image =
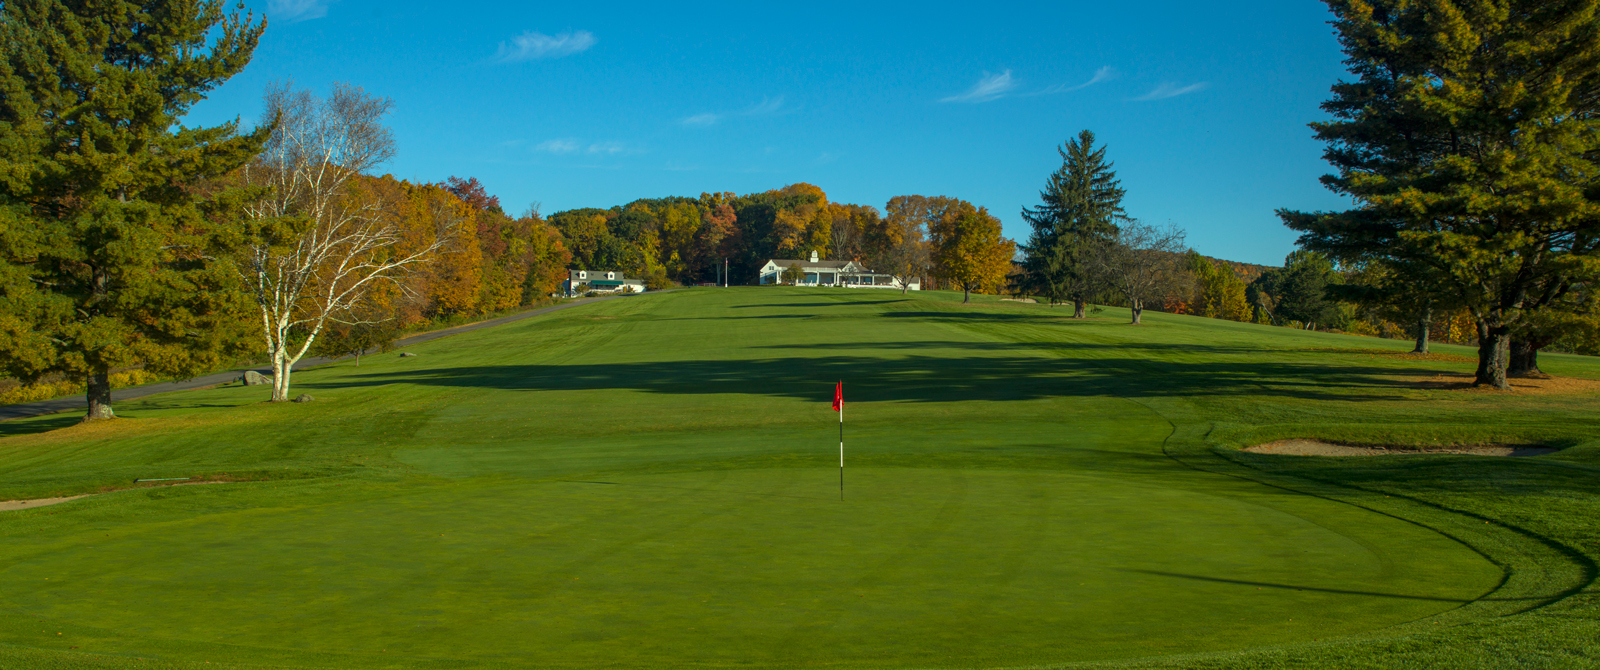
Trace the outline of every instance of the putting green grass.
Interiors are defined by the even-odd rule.
[[[1472,369],[1459,347],[1433,358],[1404,357],[1405,344],[1153,313],[1136,328],[1115,308],[1077,322],[1064,310],[985,299],[967,306],[950,294],[755,288],[686,290],[599,303],[413,347],[416,357],[377,356],[297,374],[297,389],[318,397],[312,405],[266,405],[261,388],[223,387],[124,403],[119,421],[80,427],[70,415],[0,423],[0,501],[126,488],[134,478],[193,477],[232,483],[116,491],[36,510],[0,513],[0,668],[1041,667],[1591,667],[1600,661],[1595,556],[1600,553],[1600,383],[1542,396],[1450,389],[1438,376]],[[1258,456],[1236,448],[1289,436],[1404,444],[1487,442],[1560,446],[1561,453],[1529,460],[1435,455],[1348,459]],[[828,403],[836,380],[845,381],[848,469],[840,500],[836,417]],[[1581,357],[1549,356],[1545,369],[1568,378],[1600,378],[1600,365]]]

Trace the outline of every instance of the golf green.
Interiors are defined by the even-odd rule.
[[[1336,423],[1328,412],[1404,414],[1414,389],[1380,380],[1412,374],[1403,366],[1307,395],[1295,373],[1305,333],[1160,315],[1141,330],[1109,318],[1073,321],[1038,305],[956,305],[938,297],[862,291],[730,289],[685,291],[611,301],[414,347],[417,357],[375,356],[300,374],[296,386],[319,398],[313,405],[264,405],[259,388],[226,387],[131,402],[112,426],[63,427],[60,417],[14,422],[0,446],[1,499],[81,490],[138,477],[226,477],[254,481],[116,492],[0,517],[0,645],[103,657],[307,667],[739,666],[760,667],[1001,667],[1219,652],[1359,637],[1463,608],[1506,584],[1506,561],[1447,525],[1196,464],[1174,446],[1201,413],[1213,430],[1247,430],[1304,407],[1309,422]],[[833,383],[844,381],[847,465],[841,493]],[[1241,392],[1234,356],[1267,368]]]

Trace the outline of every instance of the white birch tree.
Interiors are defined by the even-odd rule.
[[[286,83],[271,87],[266,96],[266,118],[275,119],[277,125],[261,157],[244,170],[245,182],[266,189],[265,195],[247,206],[255,226],[239,271],[259,307],[264,344],[273,369],[272,402],[288,401],[292,370],[330,323],[363,324],[361,308],[374,290],[387,283],[406,291],[405,280],[411,270],[436,258],[454,226],[438,227],[430,240],[407,241],[398,217],[387,214],[383,203],[358,189],[358,178],[394,156],[394,140],[381,120],[393,104],[389,99],[367,95],[361,88],[337,83],[326,101]]]

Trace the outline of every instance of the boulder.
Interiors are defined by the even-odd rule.
[[[401,357],[415,357],[419,354],[409,352],[403,352],[398,355]]]
[[[245,372],[239,380],[246,386],[265,385],[271,385],[273,382],[273,377],[269,375],[264,375],[254,370],[250,370]]]
[[[306,403],[313,402],[314,398],[308,394],[302,394],[294,398],[292,402],[299,403]]]

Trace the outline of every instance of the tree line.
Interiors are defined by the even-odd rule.
[[[1063,167],[1049,178],[1038,205],[1022,212],[1031,227],[1017,289],[1075,305],[1078,318],[1088,302],[1110,296],[1138,313],[1145,303],[1160,299],[1167,308],[1236,320],[1415,337],[1417,352],[1426,353],[1431,340],[1475,343],[1478,349],[1477,385],[1508,388],[1507,376],[1540,374],[1536,356],[1549,346],[1592,355],[1600,345],[1600,132],[1600,3],[1584,0],[1509,0],[1497,2],[1378,0],[1326,0],[1353,80],[1338,83],[1322,107],[1332,119],[1311,124],[1336,172],[1321,181],[1356,204],[1350,210],[1326,212],[1279,211],[1284,224],[1302,234],[1285,264],[1246,281],[1193,252],[1182,258],[1177,231],[1165,234],[1127,217],[1110,163],[1087,130],[1061,148]],[[1129,260],[1143,254],[1149,267]]]
[[[876,271],[895,276],[903,286],[915,277],[926,285],[941,284],[968,292],[1001,293],[1016,245],[1003,236],[1001,222],[984,208],[954,197],[909,195],[891,198],[882,211],[872,206],[831,202],[821,187],[799,183],[755,194],[703,193],[697,198],[679,197],[644,199],[606,209],[586,208],[556,212],[549,219],[567,242],[575,269],[617,270],[646,279],[648,287],[718,282],[756,284],[758,269],[770,259],[804,259],[813,251],[828,260],[857,260]]]
[[[187,127],[178,121],[211,90],[246,67],[266,25],[214,2],[171,0],[132,5],[26,0],[0,4],[0,218],[0,373],[26,384],[61,379],[84,380],[89,419],[111,418],[112,373],[136,366],[149,376],[183,379],[247,358],[270,360],[274,370],[273,401],[288,400],[291,365],[309,353],[344,353],[382,345],[407,325],[528,305],[554,291],[571,259],[558,233],[534,211],[511,217],[474,180],[453,178],[442,184],[413,184],[371,172],[393,154],[393,140],[381,121],[392,103],[353,86],[337,85],[326,100],[283,84],[268,91],[263,126],[246,131],[235,122],[209,127]]]
[[[1390,338],[1416,338],[1415,352],[1426,354],[1432,341],[1474,345],[1476,321],[1471,310],[1433,298],[1420,313],[1410,303],[1386,300],[1382,288],[1389,279],[1379,263],[1338,261],[1334,255],[1309,247],[1289,253],[1281,267],[1256,266],[1207,257],[1184,245],[1184,232],[1175,226],[1154,227],[1129,217],[1120,205],[1125,195],[1104,146],[1096,146],[1093,132],[1084,131],[1058,148],[1063,165],[1048,177],[1037,206],[1024,208],[1022,216],[1033,228],[1009,281],[1009,292],[1074,306],[1074,318],[1086,318],[1089,304],[1106,304],[1130,308],[1135,325],[1146,307],[1164,312],[1305,329],[1337,331]],[[1561,335],[1539,343],[1582,353],[1600,353],[1600,330],[1581,319],[1567,319]]]
[[[759,193],[647,199],[609,208],[511,215],[472,178],[420,185],[373,173],[395,150],[383,120],[391,101],[339,84],[325,100],[285,83],[268,90],[262,126],[188,127],[178,122],[204,95],[246,67],[266,25],[215,2],[160,0],[130,6],[25,0],[0,4],[0,339],[0,373],[16,380],[82,379],[91,418],[109,418],[112,373],[133,367],[166,378],[193,376],[246,356],[272,362],[275,401],[288,400],[292,365],[310,353],[356,353],[383,346],[406,326],[527,306],[553,293],[567,269],[619,269],[657,286],[723,281],[754,283],[757,268],[769,257],[851,259],[902,280],[970,292],[1020,292],[1071,305],[1077,318],[1095,301],[1126,305],[1135,324],[1146,308],[1309,328],[1410,332],[1422,352],[1433,338],[1477,343],[1477,384],[1505,388],[1507,375],[1536,374],[1540,350],[1594,351],[1600,344],[1596,283],[1600,264],[1600,135],[1593,126],[1600,100],[1600,14],[1592,0],[1511,0],[1495,3],[1327,0],[1352,75],[1323,106],[1331,120],[1311,124],[1336,172],[1322,181],[1356,205],[1338,212],[1279,212],[1301,239],[1283,266],[1249,277],[1186,248],[1183,230],[1130,218],[1107,152],[1087,130],[1061,146],[1062,166],[1048,177],[1038,204],[1020,212],[1031,232],[1021,246],[1004,237],[998,217],[958,197],[907,195],[876,207],[830,202],[822,189],[805,182]]]
[[[1283,268],[1255,268],[1248,284],[1239,264],[1208,258],[1186,246],[1186,233],[1173,223],[1158,227],[1130,217],[1121,204],[1125,196],[1105,146],[1097,146],[1093,131],[1084,130],[1058,148],[1062,166],[1048,176],[1037,206],[1023,208],[1021,215],[1032,230],[1022,249],[1023,257],[1011,281],[1014,293],[1039,296],[1051,304],[1072,304],[1075,318],[1087,318],[1086,309],[1093,302],[1129,307],[1132,324],[1139,324],[1144,309],[1238,321],[1307,327],[1348,327],[1344,305],[1326,296],[1328,284],[1335,282],[1334,268],[1323,256],[1302,250],[1290,255]]]
[[[191,377],[247,358],[272,364],[272,401],[289,400],[293,365],[309,354],[344,355],[384,348],[408,327],[530,305],[553,294],[569,269],[620,269],[658,286],[715,280],[725,266],[738,283],[750,283],[766,258],[810,254],[861,260],[904,281],[917,277],[969,291],[1000,292],[1014,248],[988,211],[953,197],[901,196],[877,208],[830,202],[820,187],[801,183],[762,193],[640,200],[621,208],[568,210],[546,219],[534,207],[512,216],[474,179],[453,177],[440,184],[410,183],[374,171],[394,155],[394,141],[382,121],[393,102],[350,85],[336,84],[325,99],[285,82],[267,90],[262,126],[187,127],[178,121],[209,92],[248,65],[266,22],[201,0],[156,0],[136,5],[25,0],[0,3],[0,375],[27,385],[82,379],[90,419],[112,418],[112,375],[135,369],[142,379]]]

